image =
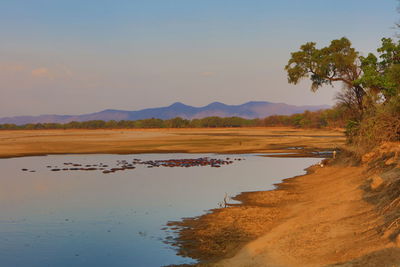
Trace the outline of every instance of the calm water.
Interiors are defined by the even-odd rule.
[[[305,158],[270,158],[251,155],[239,155],[145,154],[141,155],[63,155],[6,159],[0,159],[0,266],[10,267],[63,266],[160,266],[170,264],[189,263],[193,260],[176,256],[175,251],[162,242],[169,234],[161,228],[169,221],[202,214],[206,210],[217,207],[217,203],[223,200],[225,193],[232,196],[243,191],[267,190],[282,179],[304,173],[303,169],[320,160]],[[148,168],[139,165],[135,170],[122,171],[111,174],[104,174],[99,171],[76,171],[52,172],[45,166],[61,166],[65,162],[73,162],[85,164],[96,164],[100,163],[113,165],[118,160],[130,161],[134,158],[145,160],[153,160],[177,158],[196,158],[206,156],[214,158],[238,157],[246,159],[220,168],[202,167],[180,168]],[[37,172],[23,172],[22,168],[32,169]]]

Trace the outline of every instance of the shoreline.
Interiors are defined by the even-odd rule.
[[[374,169],[375,159],[360,165],[355,164],[345,157],[334,160],[324,160],[325,166],[314,165],[309,167],[306,174],[288,178],[277,184],[275,189],[266,191],[243,192],[233,198],[242,203],[212,210],[208,213],[194,218],[186,218],[179,222],[170,222],[169,227],[179,227],[174,245],[178,248],[179,254],[191,257],[200,261],[194,266],[216,266],[220,267],[259,266],[287,267],[306,266],[400,266],[400,243],[396,243],[396,232],[400,234],[399,230],[388,228],[388,215],[382,212],[393,200],[387,200],[379,206],[376,201],[382,202],[382,195],[389,194],[384,191],[375,191],[370,189],[370,175],[383,172],[380,167]],[[397,167],[385,168],[385,175],[392,172],[400,174],[400,162]],[[387,181],[388,192],[398,184]],[[387,158],[390,153],[375,157]]]
[[[199,263],[191,265],[168,265],[168,267],[179,266],[237,266],[229,260],[236,255],[248,244],[265,234],[271,228],[277,225],[284,218],[283,214],[287,207],[296,200],[295,196],[299,193],[291,191],[292,183],[299,178],[306,177],[315,172],[316,164],[303,169],[307,173],[283,179],[279,183],[273,184],[274,188],[270,190],[250,191],[241,192],[230,199],[240,202],[235,204],[229,204],[225,207],[221,208],[210,209],[204,214],[194,217],[183,218],[179,221],[171,221],[166,225],[171,229],[178,229],[174,231],[178,236],[175,240],[166,243],[178,248],[179,255],[196,259]],[[227,228],[226,221],[222,220],[227,217],[244,219],[248,222],[250,218],[252,223],[242,222],[232,222],[235,226],[232,228]],[[248,228],[258,224],[254,230]],[[216,243],[213,244],[203,244],[209,241]],[[248,233],[244,235],[238,232],[246,232],[246,229]],[[229,261],[229,265],[225,265],[225,261]],[[249,209],[255,210],[248,213]],[[222,232],[222,238],[218,231]],[[209,231],[213,228],[213,232]],[[250,264],[248,266],[254,266]]]
[[[258,154],[257,156],[265,157],[286,158],[322,158],[320,159],[331,158],[327,156],[332,154],[330,150],[327,154],[323,154],[320,152],[327,152],[325,149],[314,149],[311,151],[306,151],[302,150],[297,153],[292,153],[278,152],[276,153],[272,151],[261,152],[247,151],[233,151],[222,153],[208,151],[204,152],[194,152],[187,150],[175,150],[167,151],[161,150],[159,151],[155,150],[150,152],[146,150],[141,151],[135,150],[128,152],[119,152],[117,151],[107,152],[67,153],[34,153],[30,154],[28,153],[24,154],[22,153],[17,155],[9,154],[4,156],[0,156],[0,159],[6,159],[28,157],[35,157],[55,155],[103,155],[107,154],[112,155],[125,155],[148,154],[176,154],[180,153],[185,154],[198,154],[233,155]],[[279,151],[288,151],[283,146]]]

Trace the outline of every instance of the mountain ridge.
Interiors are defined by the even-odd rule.
[[[106,121],[113,120],[134,120],[154,118],[165,119],[169,119],[177,117],[181,117],[185,119],[192,119],[212,116],[227,117],[231,117],[235,116],[249,119],[258,118],[263,118],[272,115],[290,115],[296,113],[300,113],[306,110],[315,111],[331,107],[327,105],[309,105],[299,106],[282,103],[276,103],[264,101],[250,101],[239,105],[229,105],[219,102],[213,102],[207,105],[199,107],[190,106],[180,102],[176,102],[168,106],[129,111],[130,110],[107,109],[97,112],[78,115],[65,115],[47,114],[35,116],[24,116],[4,117],[0,118],[0,124],[14,124],[19,125],[31,123],[67,123],[73,121],[77,121],[102,120]]]

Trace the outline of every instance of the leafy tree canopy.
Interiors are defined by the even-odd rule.
[[[382,94],[385,102],[389,100],[394,96],[399,95],[400,77],[400,43],[396,43],[390,38],[383,38],[381,47],[377,51],[379,54],[379,58],[371,53],[366,57],[360,57],[361,61],[361,67],[364,75],[356,82],[369,89],[376,94]]]
[[[360,56],[360,53],[353,48],[351,43],[346,37],[340,39],[331,41],[330,45],[320,49],[316,48],[316,43],[309,42],[301,46],[299,51],[291,53],[291,57],[285,67],[288,75],[288,79],[289,83],[297,84],[301,79],[308,78],[312,81],[311,90],[314,92],[324,85],[331,85],[335,82],[340,82],[344,85],[342,93],[339,93],[337,98],[339,102],[347,106],[355,114],[354,117],[360,120],[365,110],[374,105],[388,102],[394,96],[399,95],[400,89],[400,43],[395,43],[391,38],[382,38],[382,46],[377,50],[379,57],[371,53],[366,57]]]
[[[289,83],[297,84],[302,78],[310,78],[312,82],[312,91],[316,91],[320,87],[325,84],[331,84],[336,81],[340,81],[353,87],[353,81],[360,76],[360,70],[357,61],[359,54],[355,49],[351,47],[351,43],[346,37],[338,40],[333,40],[329,46],[321,49],[316,49],[316,43],[310,42],[305,44],[300,47],[300,51],[292,53],[291,58],[285,68],[288,74],[288,79]]]

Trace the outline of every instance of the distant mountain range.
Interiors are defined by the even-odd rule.
[[[306,110],[312,111],[330,108],[328,105],[312,106],[298,106],[281,103],[274,103],[262,101],[253,101],[238,105],[228,105],[218,102],[214,102],[208,105],[201,107],[194,107],[178,102],[166,107],[151,108],[134,111],[116,110],[109,109],[94,113],[78,115],[49,115],[8,117],[0,118],[0,124],[10,123],[19,125],[31,123],[67,123],[73,121],[77,121],[102,120],[106,121],[113,120],[117,121],[122,120],[135,120],[152,118],[167,119],[181,117],[186,119],[201,118],[212,116],[227,117],[237,116],[244,118],[263,118],[272,115],[287,115],[304,112]]]

